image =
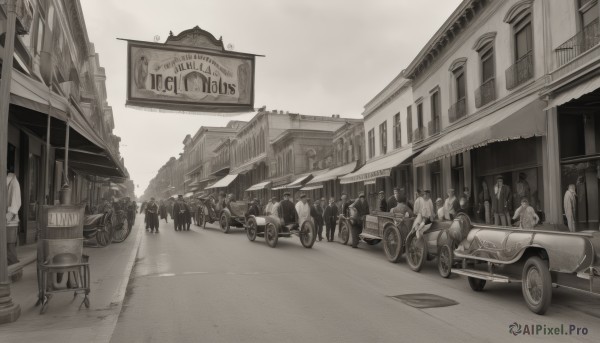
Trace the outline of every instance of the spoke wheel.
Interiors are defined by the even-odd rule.
[[[526,261],[523,271],[522,280],[522,293],[529,309],[536,314],[544,314],[547,310],[551,302],[552,295],[551,282],[551,276],[548,267],[547,262],[534,255]]]
[[[419,240],[414,233],[408,238],[407,251],[407,261],[411,269],[416,272],[420,271],[424,263],[426,255],[425,248],[425,242],[422,236]]]
[[[347,245],[350,237],[350,230],[348,221],[344,220],[340,221],[340,226],[339,237],[344,245]]]
[[[96,239],[98,245],[102,247],[108,246],[112,241],[113,229],[112,227],[113,223],[111,215],[107,214],[104,219],[102,224],[97,228]]]
[[[254,217],[250,217],[247,221],[246,230],[247,236],[250,241],[254,241],[256,239],[257,235],[257,223],[255,218]]]
[[[230,216],[228,212],[227,211],[223,211],[223,213],[222,213],[219,221],[221,230],[225,233],[228,233],[230,230],[230,226],[229,224],[230,220]]]
[[[129,232],[128,227],[128,222],[126,218],[121,224],[118,224],[118,228],[114,231],[112,239],[112,242],[116,243],[120,243],[124,241],[127,237]]]
[[[278,240],[278,231],[276,227],[273,223],[267,223],[265,227],[265,231],[264,235],[266,243],[272,248],[276,247]]]
[[[402,248],[403,248],[401,236],[399,230],[396,226],[390,225],[384,229],[383,240],[383,245],[385,254],[389,261],[393,263],[397,263],[400,259],[402,252]]]
[[[440,249],[438,256],[438,271],[442,277],[447,278],[450,276],[453,259],[453,253],[451,249],[448,245],[443,245]]]
[[[314,225],[311,221],[305,221],[301,226],[299,232],[301,243],[305,248],[312,248],[315,242],[316,238],[316,229]]]

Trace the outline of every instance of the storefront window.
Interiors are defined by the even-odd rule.
[[[575,219],[577,231],[589,229],[598,229],[598,215],[600,208],[598,198],[599,191],[600,165],[600,160],[590,160],[584,162],[562,165],[561,169],[562,187],[561,194],[565,193],[569,185],[575,185],[576,194]]]

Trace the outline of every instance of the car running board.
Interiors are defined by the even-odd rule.
[[[521,280],[515,279],[504,275],[492,273],[485,271],[476,270],[472,269],[458,269],[452,268],[451,272],[455,274],[481,279],[494,282],[507,283],[516,283],[521,282]]]
[[[380,237],[365,233],[362,233],[358,236],[364,239],[367,238],[365,239],[381,240],[382,238]]]

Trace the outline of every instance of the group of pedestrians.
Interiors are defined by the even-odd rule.
[[[171,217],[175,227],[175,231],[189,231],[193,218],[195,222],[194,214],[195,208],[194,202],[185,200],[182,195],[178,195],[177,199],[170,198],[165,200],[161,200],[157,203],[156,199],[152,197],[149,202],[142,203],[140,213],[144,214],[145,227],[148,232],[153,233],[159,233],[160,220],[164,219],[167,224],[168,222],[168,218]]]

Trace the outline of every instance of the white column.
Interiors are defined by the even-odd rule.
[[[547,119],[547,135],[542,140],[544,155],[543,153],[544,207],[544,211],[546,215],[546,221],[551,224],[562,224],[562,215],[563,211],[562,204],[563,187],[561,185],[560,162],[559,129],[558,131],[558,112],[556,106],[545,111]]]

